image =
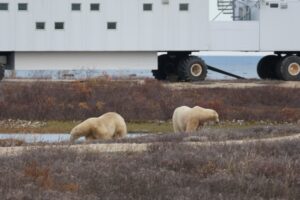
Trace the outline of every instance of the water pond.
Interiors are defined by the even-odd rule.
[[[38,134],[25,133],[19,134],[10,133],[8,134],[3,133],[1,134],[0,135],[0,139],[15,139],[22,140],[28,143],[43,142],[51,143],[56,142],[70,141],[69,140],[70,135],[66,133],[56,133],[46,134],[48,133]],[[148,135],[146,134],[130,133],[126,136],[129,138],[131,138],[143,136]],[[78,140],[84,141],[83,140],[85,139],[83,137]]]

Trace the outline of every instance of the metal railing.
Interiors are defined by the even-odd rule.
[[[217,0],[217,6],[219,11],[221,11],[211,20],[214,21],[222,14],[231,15],[233,15],[233,11],[234,7],[233,2],[232,0]]]
[[[233,14],[233,1],[231,0],[218,0],[217,3],[218,9],[220,12],[221,10],[223,14]]]

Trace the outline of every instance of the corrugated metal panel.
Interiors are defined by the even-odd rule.
[[[105,70],[106,69],[152,69],[156,68],[157,64],[157,52],[15,52],[15,68],[19,70],[34,70],[38,69],[43,70],[47,69],[58,70],[80,69],[84,70],[101,69]]]
[[[18,0],[9,0],[9,11],[0,11],[0,22],[1,26],[0,37],[0,51],[139,51],[192,50],[207,49],[208,45],[208,1],[196,0],[185,0],[184,2],[189,4],[189,11],[179,11],[179,4],[183,2],[180,0],[172,0],[168,4],[164,4],[162,0],[76,0],[72,1],[68,0],[27,0],[28,4],[28,11],[17,11]],[[35,30],[35,22],[45,22],[46,26],[46,30]],[[64,22],[65,30],[54,30],[54,22]],[[96,3],[100,2],[100,11],[90,11],[90,3]],[[117,30],[107,30],[106,26],[108,22],[117,22]],[[71,11],[71,3],[81,3],[81,11]],[[153,11],[143,11],[143,3],[153,3]]]

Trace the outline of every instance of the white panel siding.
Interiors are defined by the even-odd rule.
[[[217,51],[259,51],[259,21],[245,21],[223,22],[219,21],[219,22],[215,21],[210,23],[210,50]]]
[[[156,52],[15,52],[15,67],[20,70],[34,70],[38,69],[42,70],[44,69],[61,70],[68,69],[66,70],[75,69],[140,69],[151,69],[156,68],[157,64],[157,56]]]
[[[50,52],[64,51],[68,52],[101,51],[119,52],[136,51],[200,51],[208,50],[215,51],[219,50],[230,51],[299,51],[300,42],[299,37],[300,29],[297,25],[299,17],[300,0],[284,0],[260,1],[260,10],[255,19],[259,16],[259,21],[243,22],[209,23],[209,0],[170,0],[168,4],[163,4],[163,0],[21,0],[0,0],[0,2],[9,4],[9,11],[0,11],[0,51],[9,52],[31,52],[35,51]],[[35,22],[46,22],[46,30],[35,30]],[[71,3],[81,3],[81,11],[71,11]],[[100,3],[100,11],[90,11],[90,3]],[[189,3],[189,11],[179,11],[179,3]],[[64,30],[54,30],[54,22],[64,22]],[[107,30],[107,22],[117,22],[117,30]],[[18,5],[20,3],[28,3],[28,11],[18,11]],[[143,3],[152,3],[153,11],[143,11]],[[270,2],[278,3],[278,8],[270,8]]]
[[[22,1],[18,0],[6,0],[9,4],[9,11],[0,11],[0,22],[1,26],[0,37],[0,51],[165,51],[169,50],[174,51],[180,51],[203,50],[207,49],[208,45],[207,39],[208,35],[208,0],[172,0],[167,4],[163,4],[161,0],[26,0]],[[28,3],[28,11],[18,11],[17,5],[20,1]],[[35,22],[46,22],[45,30],[35,30]],[[65,22],[64,30],[54,30],[54,22]],[[81,3],[81,11],[71,11],[71,3]],[[100,3],[100,11],[90,11],[90,3]],[[153,3],[153,11],[143,11],[143,3]],[[179,3],[189,3],[189,11],[179,11]],[[107,30],[107,22],[117,22],[117,30]]]
[[[12,11],[16,9],[16,5],[13,5],[9,4],[8,9],[8,11],[1,11],[0,14],[0,51],[13,51],[15,48],[15,25],[16,27],[15,20],[15,14],[17,13]],[[6,0],[8,1],[2,1],[0,2],[6,3],[10,3],[10,1]]]
[[[261,7],[260,22],[261,31],[260,32],[261,51],[300,51],[300,38],[299,40],[300,31],[299,22],[298,22],[300,14],[299,9],[300,11],[300,1],[292,0],[284,1],[274,0],[273,3],[278,3],[279,7],[277,8],[270,8],[270,5],[263,4]],[[287,6],[281,7],[282,4]]]

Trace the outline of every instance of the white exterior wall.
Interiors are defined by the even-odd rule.
[[[6,0],[0,0],[0,3],[9,3],[9,11],[0,11],[0,51],[7,52],[40,52],[75,51],[79,52],[88,51],[100,52],[105,51],[182,51],[203,51],[207,50],[214,51],[220,50],[231,51],[299,51],[300,47],[300,28],[296,25],[299,17],[300,0],[280,0],[260,1],[259,11],[255,6],[254,10],[259,13],[259,21],[246,23],[232,22],[222,24],[215,22],[209,22],[209,0]],[[46,30],[35,30],[35,22],[46,22]],[[65,30],[54,30],[54,22],[65,22]],[[117,30],[106,30],[107,22],[117,22]],[[18,3],[28,3],[28,11],[18,11]],[[81,11],[71,11],[71,3],[81,3]],[[100,11],[90,11],[90,3],[100,3]],[[189,3],[189,11],[179,11],[179,3]],[[143,11],[143,3],[152,3],[153,11]],[[270,3],[279,3],[279,8],[270,8]],[[255,5],[254,0],[247,0],[251,6]],[[258,14],[254,14],[256,21],[258,18]],[[281,5],[287,5],[284,9]],[[165,1],[170,2],[164,5]]]
[[[156,52],[173,51],[295,51],[300,51],[300,28],[296,25],[299,18],[300,0],[280,0],[260,1],[259,14],[255,14],[256,21],[209,22],[209,0],[0,0],[0,3],[9,3],[9,11],[0,11],[0,52],[13,52],[15,68],[29,69],[46,68],[58,69],[83,68],[155,68],[157,64]],[[18,3],[28,3],[28,11],[18,11]],[[71,11],[71,3],[81,3],[81,11]],[[90,3],[100,3],[100,11],[90,11]],[[179,3],[189,3],[189,11],[179,11]],[[45,22],[46,30],[36,30],[35,22]],[[64,30],[54,30],[54,22],[64,22]],[[117,30],[107,30],[107,22],[117,22]],[[153,11],[143,11],[143,3],[152,3]],[[270,8],[271,3],[279,3],[278,8]],[[0,62],[4,62],[2,57]]]
[[[263,2],[261,6],[260,17],[260,49],[263,51],[300,51],[300,41],[299,37],[300,33],[300,29],[298,20],[300,19],[300,0],[273,0],[269,1],[269,5],[267,5],[267,2]],[[270,5],[272,3],[278,4],[278,8],[271,8]]]
[[[300,51],[300,41],[299,37],[300,33],[300,28],[297,26],[300,15],[300,0],[281,0],[259,1],[257,5],[254,0],[247,0],[243,2],[247,4],[248,2],[253,12],[252,21],[215,22],[210,22],[210,43],[209,50],[214,51],[260,51],[265,52],[276,51],[280,51],[284,52],[289,51]]]
[[[233,22],[210,22],[210,44],[209,49],[213,51],[259,51],[259,21],[235,21]]]
[[[208,45],[208,0],[169,0],[169,4],[163,4],[164,0],[0,0],[1,3],[9,3],[9,11],[0,11],[0,51],[48,51],[154,51],[191,51],[203,49],[207,49]],[[46,22],[46,30],[36,30],[35,25],[36,22]],[[65,30],[54,30],[54,22],[64,22]],[[18,3],[28,3],[28,11],[18,11]],[[71,11],[71,3],[81,3],[81,11]],[[90,3],[100,3],[100,11],[90,11]],[[143,11],[143,3],[153,3],[153,11]],[[189,3],[189,11],[179,11],[179,3]],[[107,22],[117,22],[117,30],[107,30]]]
[[[145,68],[152,69],[156,68],[157,64],[157,56],[156,52],[17,52],[15,55],[15,65],[16,69],[23,70],[32,70],[36,69],[45,70],[50,70],[48,69],[57,70],[81,69],[88,70],[98,69],[100,68],[104,70],[107,69],[138,69]]]

